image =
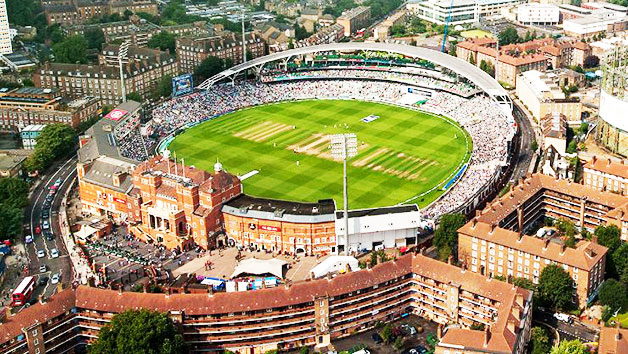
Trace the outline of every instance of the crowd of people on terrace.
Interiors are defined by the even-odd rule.
[[[345,99],[358,99],[399,104],[400,98],[407,94],[407,84],[376,81],[344,80],[298,80],[272,83],[260,83],[246,82],[233,85],[229,83],[216,85],[207,91],[195,93],[167,101],[153,111],[152,116],[161,136],[166,136],[180,128],[246,107],[281,101],[297,100],[318,98]],[[423,211],[425,217],[436,218],[443,214],[457,209],[491,180],[505,161],[509,141],[514,134],[514,124],[489,97],[479,96],[467,99],[441,91],[433,94],[421,107],[422,109],[447,116],[455,120],[469,132],[473,142],[473,154],[466,172],[449,191]]]
[[[138,161],[144,161],[148,159],[148,152],[150,148],[150,140],[141,136],[140,132],[136,129],[134,129],[121,139],[119,139],[118,144],[121,155],[127,158],[132,159]]]
[[[395,81],[449,92],[460,95],[466,96],[475,93],[477,90],[472,85],[465,83],[457,83],[432,77],[394,70],[382,70],[378,69],[374,70],[356,69],[337,69],[332,69],[301,70],[286,72],[272,72],[262,73],[261,78],[262,82],[271,82],[284,80],[338,78],[349,78],[381,80]]]

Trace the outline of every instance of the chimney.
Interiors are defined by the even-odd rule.
[[[81,179],[85,174],[85,165],[82,163],[77,163],[77,170],[78,178]]]
[[[493,223],[491,223],[490,230],[489,234],[490,233],[491,235],[494,231],[497,225],[495,222]]]
[[[285,289],[290,289],[291,285],[290,280],[286,280],[286,282],[284,284]]]
[[[594,234],[592,234],[591,242],[597,244],[598,244],[598,236]]]
[[[448,260],[448,264],[452,265],[453,263],[453,255],[449,255]]]
[[[616,335],[615,334],[615,339],[617,342],[621,341],[622,337],[622,335],[619,329],[618,328]]]
[[[122,295],[123,291],[123,287],[121,284],[118,289],[118,295]]]
[[[563,241],[560,246],[561,247],[560,250],[560,255],[563,255],[565,251],[566,247],[566,245]]]
[[[120,187],[121,181],[122,172],[121,172],[117,171],[119,172],[114,172],[112,177],[113,179],[113,185],[117,187]]]
[[[472,221],[472,228],[476,228],[474,227],[476,226],[478,221],[477,216],[473,218]]]
[[[594,155],[592,159],[593,164],[595,164],[596,160],[597,162],[597,157]]]
[[[437,327],[437,338],[440,340],[442,338],[443,332],[443,325],[439,323]]]
[[[514,334],[516,334],[516,324],[514,320],[510,319],[509,319],[507,323],[507,327],[510,332]]]
[[[212,297],[214,294],[213,286],[211,284],[208,288],[208,291],[207,292],[209,297]]]
[[[611,160],[609,157],[607,161],[607,166],[610,166],[611,162]]]
[[[38,296],[38,300],[40,304],[45,304],[45,301],[44,296],[45,295],[41,294]]]
[[[515,297],[515,301],[517,305],[519,305],[522,309],[524,306],[524,299],[522,294],[518,293],[517,293]]]
[[[488,346],[489,340],[490,342],[491,334],[491,329],[489,324],[485,329],[484,344],[485,347]]]

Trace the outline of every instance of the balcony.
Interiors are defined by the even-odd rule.
[[[192,331],[186,331],[185,334],[214,334],[228,332],[241,332],[253,330],[263,330],[276,327],[289,326],[296,325],[300,323],[307,322],[314,322],[315,318],[312,316],[310,317],[303,317],[296,321],[292,320],[267,321],[264,323],[259,323],[240,326],[221,327],[210,329],[200,329],[196,332]]]
[[[314,305],[307,307],[283,311],[261,312],[253,314],[226,316],[225,314],[221,314],[222,317],[218,318],[209,316],[201,317],[195,317],[187,316],[184,320],[184,326],[208,326],[220,324],[242,323],[256,321],[268,321],[276,318],[289,317],[299,315],[314,314]]]

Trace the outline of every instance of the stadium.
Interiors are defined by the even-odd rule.
[[[220,73],[201,84],[202,91],[172,99],[153,111],[154,127],[162,138],[157,151],[168,149],[189,164],[209,171],[218,158],[228,170],[242,178],[245,193],[266,198],[309,202],[332,197],[339,204],[342,200],[342,165],[331,158],[328,135],[338,133],[357,133],[359,154],[348,162],[350,208],[370,208],[404,204],[419,204],[425,217],[435,218],[446,212],[470,210],[491,193],[505,171],[516,129],[508,96],[498,83],[474,66],[445,54],[426,49],[395,44],[369,43],[341,43],[294,49],[251,60]]]

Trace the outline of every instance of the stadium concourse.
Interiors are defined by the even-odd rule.
[[[327,68],[322,72],[277,73],[265,73],[261,82],[249,81],[215,85],[209,90],[181,97],[168,101],[153,111],[153,120],[160,136],[165,137],[206,120],[247,107],[277,102],[311,99],[353,99],[389,103],[410,108],[417,108],[416,101],[424,102],[419,108],[428,112],[448,116],[467,130],[473,140],[473,153],[468,167],[449,191],[422,211],[425,217],[435,219],[444,213],[459,210],[485,186],[495,180],[505,165],[510,141],[515,133],[515,126],[511,116],[505,114],[495,101],[481,94],[472,86],[466,83],[455,83],[450,80],[441,80],[418,73],[393,73],[383,78],[382,72],[363,69],[339,69]],[[408,93],[408,86],[415,87],[415,94]],[[398,79],[404,82],[393,82]],[[420,134],[419,126],[416,134]]]

